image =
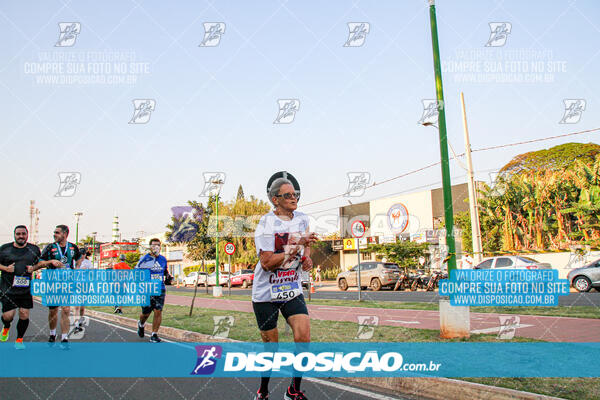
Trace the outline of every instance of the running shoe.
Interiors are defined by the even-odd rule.
[[[24,350],[25,348],[25,346],[23,342],[23,338],[17,338],[15,342],[15,349],[20,350]]]
[[[0,341],[5,342],[8,340],[9,334],[9,328],[3,328],[1,333],[0,334]]]
[[[142,338],[143,338],[145,334],[144,330],[144,326],[141,325],[139,321],[138,322],[138,330],[137,332],[139,337]]]
[[[289,386],[285,394],[284,395],[284,400],[308,400],[304,393],[300,391],[293,393],[290,392],[290,389]]]
[[[56,340],[56,335],[50,335],[48,341],[48,343],[54,343]]]
[[[268,400],[269,396],[268,394],[265,394],[258,392],[257,393],[254,397],[253,400]]]
[[[70,346],[68,339],[63,339],[60,344],[62,349],[65,350],[69,350]]]
[[[156,333],[151,335],[150,342],[155,343],[160,343],[162,341],[158,336]]]

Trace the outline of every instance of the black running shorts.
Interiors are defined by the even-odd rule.
[[[267,331],[276,328],[279,314],[279,310],[286,320],[293,315],[300,314],[304,314],[308,315],[308,310],[303,295],[298,296],[286,302],[253,302],[253,307],[259,329],[262,331]]]
[[[7,312],[17,308],[29,309],[33,309],[33,297],[29,294],[23,294],[15,295],[7,294],[2,296],[1,300],[2,306],[2,312]]]
[[[163,290],[162,294],[159,296],[151,296],[150,299],[150,305],[148,306],[142,306],[142,314],[149,314],[154,310],[162,310],[164,306],[166,292]]]

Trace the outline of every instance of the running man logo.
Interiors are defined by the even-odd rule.
[[[129,124],[145,124],[149,122],[151,114],[155,109],[156,101],[152,99],[135,99],[132,101],[134,105],[134,112]]]
[[[277,124],[288,124],[293,122],[296,114],[299,109],[300,101],[297,99],[278,99],[279,111],[276,120],[272,123]]]
[[[75,44],[77,37],[81,31],[81,24],[78,22],[63,22],[58,24],[60,32],[58,40],[55,45],[55,47],[71,47]]]
[[[363,195],[367,187],[367,185],[371,183],[371,177],[369,172],[348,172],[347,174],[349,182],[347,192],[343,195],[346,197],[358,197]]]
[[[378,324],[379,319],[378,316],[357,316],[358,322],[358,330],[355,339],[366,340],[370,340],[374,334],[375,328]]]
[[[516,332],[516,328],[518,328],[520,323],[520,316],[515,315],[513,316],[499,316],[500,325],[500,329],[497,336],[498,339],[509,340],[514,338]]]
[[[370,23],[364,22],[349,22],[348,24],[349,34],[348,38],[343,47],[361,47],[365,42],[367,34],[370,32]]]
[[[81,183],[81,173],[77,172],[58,172],[60,182],[57,192],[53,197],[71,197],[75,194],[77,186]]]
[[[196,366],[190,374],[193,375],[208,375],[213,374],[216,368],[217,360],[221,358],[222,354],[222,346],[213,346],[201,345],[199,346],[195,346],[198,356]]]
[[[222,36],[225,32],[226,25],[222,22],[208,22],[203,24],[205,32],[204,37],[199,47],[215,47],[219,45]]]
[[[500,47],[504,46],[507,40],[508,36],[511,32],[512,28],[512,24],[508,22],[489,22],[490,32],[491,30],[489,39],[484,47]]]
[[[583,99],[564,99],[565,110],[562,119],[558,122],[561,124],[574,124],[579,122],[581,118],[582,114],[586,107],[586,101]]]
[[[68,340],[81,340],[85,335],[86,327],[90,326],[89,325],[89,317],[86,316],[80,317],[75,316],[70,314],[69,318],[69,322],[70,326],[68,336]]]
[[[203,175],[205,183],[202,191],[199,197],[208,197],[217,195],[220,191],[220,187],[225,183],[226,174],[223,172],[204,172]]]
[[[418,120],[417,124],[423,125],[427,124],[428,125],[436,125],[438,122],[439,110],[441,110],[443,106],[443,102],[439,102],[435,99],[422,99],[423,109],[422,117]],[[440,105],[438,108],[438,103]]]
[[[227,338],[229,334],[230,330],[233,326],[235,319],[233,316],[213,316],[214,326],[212,337]]]

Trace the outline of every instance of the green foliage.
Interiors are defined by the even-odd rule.
[[[202,264],[198,264],[196,265],[190,266],[183,268],[183,272],[185,276],[189,275],[191,272],[198,271],[204,272],[204,267],[203,269]],[[212,264],[206,264],[207,273],[209,274],[215,271],[215,263],[210,263]]]
[[[384,244],[369,244],[367,249],[361,250],[363,252],[374,252],[382,255],[386,258],[388,262],[392,262],[397,263],[400,267],[409,268],[414,268],[419,265],[418,261],[420,257],[427,257],[429,245],[428,243],[419,243],[408,241],[397,241],[396,243]]]
[[[568,164],[547,161],[538,165],[539,169],[531,170],[524,168],[515,173],[501,175],[493,187],[487,187],[480,192],[480,218],[484,251],[539,250],[553,250],[566,249],[575,244],[600,244],[600,154],[596,154],[594,160],[589,162],[589,154],[600,145],[580,145],[581,151],[575,155],[573,146],[563,146],[560,152],[563,161],[567,159],[566,154],[570,154],[571,160],[579,154],[579,158]],[[555,165],[561,165],[563,170],[555,170]]]
[[[244,193],[241,183],[238,188],[237,194],[236,196],[236,200],[243,200],[244,198]]]
[[[600,152],[600,145],[592,143],[582,144],[584,143],[566,143],[550,148],[521,154],[515,157],[501,169],[501,173],[517,174],[543,170],[560,171],[566,170],[572,168],[577,159],[587,164],[592,163]]]
[[[93,236],[89,235],[88,234],[85,238],[79,241],[80,245],[88,245],[91,247],[94,243],[95,242]]]
[[[454,219],[455,223],[461,230],[461,234],[462,248],[463,252],[472,253],[473,249],[472,234],[470,212],[466,211],[454,215]]]
[[[140,251],[137,251],[133,252],[125,253],[125,261],[132,269],[136,266],[138,262],[141,257]]]

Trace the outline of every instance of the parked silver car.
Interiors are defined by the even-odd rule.
[[[360,275],[361,283],[361,287],[365,288],[369,287],[375,291],[379,291],[383,286],[393,287],[399,278],[400,273],[400,269],[398,265],[394,263],[374,262],[360,262],[361,271]],[[338,274],[337,279],[338,289],[345,291],[349,287],[358,286],[358,265],[347,271],[342,272]]]
[[[594,261],[583,266],[583,267],[574,269],[568,273],[567,278],[569,281],[571,286],[580,292],[588,292],[592,287],[599,291],[600,291],[600,258]]]
[[[472,268],[475,269],[550,269],[553,267],[548,263],[542,263],[532,258],[523,256],[499,256],[486,259]]]

